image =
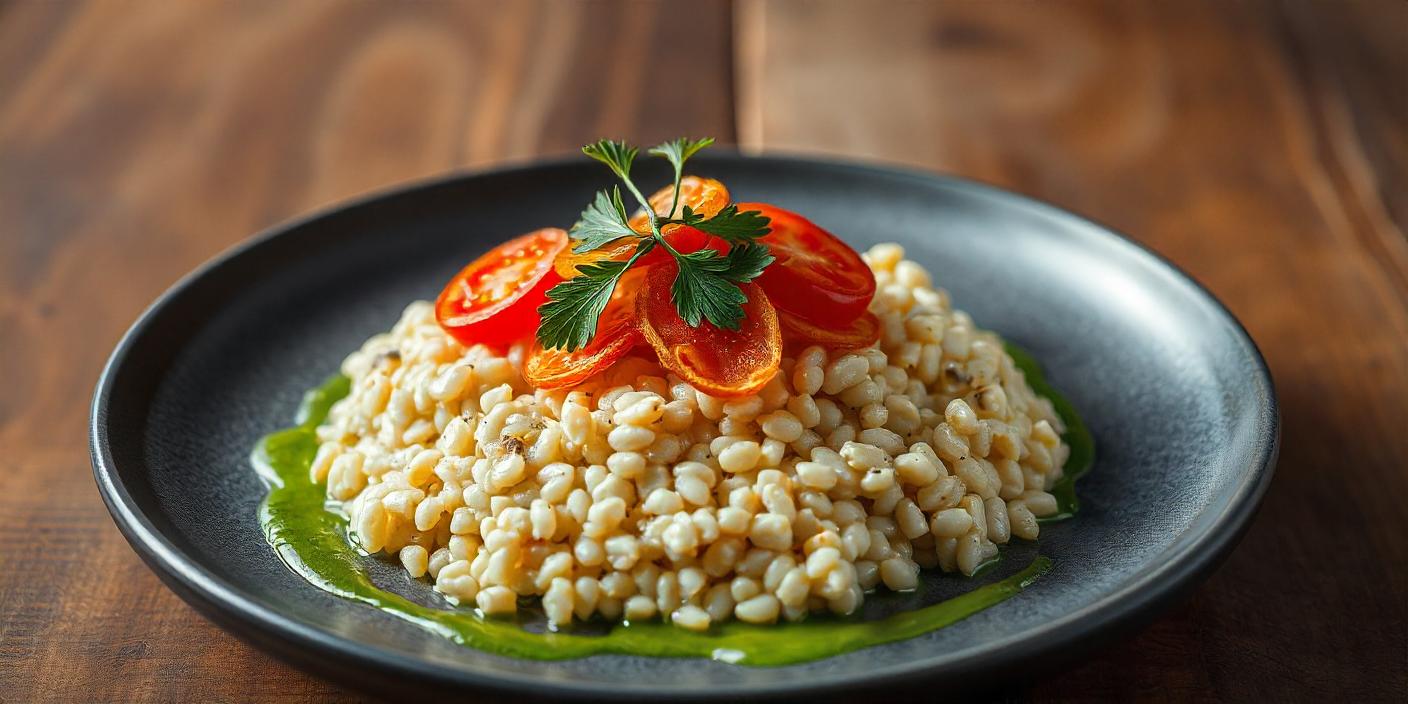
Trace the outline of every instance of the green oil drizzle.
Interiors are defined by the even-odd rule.
[[[1058,521],[1071,517],[1079,510],[1079,501],[1075,491],[1075,483],[1091,469],[1095,453],[1093,438],[1072,404],[1048,382],[1035,358],[1027,351],[1009,343],[1005,347],[1017,367],[1024,372],[1027,382],[1038,395],[1049,399],[1057,413],[1067,425],[1061,439],[1070,447],[1070,454],[1063,468],[1063,474],[1050,491],[1057,500],[1058,510],[1056,514],[1038,520],[1042,523]]]
[[[306,394],[292,427],[264,437],[251,455],[255,468],[271,487],[259,515],[268,542],[291,569],[319,588],[342,597],[365,603],[418,625],[462,645],[502,655],[539,660],[558,660],[601,654],[625,654],[664,657],[705,657],[751,666],[778,666],[813,660],[912,637],[941,628],[1012,597],[1037,580],[1052,564],[1040,555],[1018,573],[942,602],[873,620],[817,615],[800,622],[765,627],[736,622],[715,625],[705,634],[686,631],[658,621],[613,625],[602,635],[561,632],[531,632],[512,619],[482,618],[472,608],[422,605],[373,584],[365,565],[370,558],[350,545],[346,536],[346,517],[326,506],[323,487],[312,482],[307,474],[317,447],[315,432],[334,402],[348,394],[349,379],[339,375]],[[1011,348],[1014,358],[1038,393],[1050,397],[1067,423],[1065,438],[1072,448],[1065,475],[1056,489],[1063,517],[1075,512],[1074,480],[1087,470],[1094,453],[1090,437],[1069,404],[1046,384],[1031,356]]]

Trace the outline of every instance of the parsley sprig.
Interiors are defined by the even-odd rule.
[[[622,275],[647,252],[662,246],[676,262],[679,271],[671,288],[671,297],[681,318],[692,327],[706,321],[722,329],[738,330],[744,317],[743,306],[748,300],[740,285],[753,280],[774,260],[766,245],[755,241],[769,231],[769,220],[757,211],[741,211],[732,203],[711,217],[695,212],[687,205],[679,207],[679,193],[685,163],[690,157],[713,143],[712,138],[695,139],[679,138],[649,149],[648,154],[666,159],[673,167],[673,196],[668,216],[659,216],[631,179],[630,171],[639,150],[622,141],[603,140],[583,147],[583,153],[609,167],[648,215],[649,232],[644,234],[632,230],[619,185],[597,193],[570,232],[574,253],[586,253],[625,238],[636,239],[636,249],[626,261],[603,261],[577,266],[578,275],[553,287],[539,310],[541,319],[536,338],[546,348],[560,348],[571,351],[584,347],[596,335],[597,323]],[[727,255],[708,248],[686,254],[675,250],[662,234],[662,227],[671,224],[687,225],[730,242]]]

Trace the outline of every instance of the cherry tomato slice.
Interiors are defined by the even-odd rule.
[[[599,320],[596,334],[586,347],[570,352],[557,348],[545,349],[535,340],[524,363],[524,377],[534,388],[553,389],[577,385],[606,370],[628,354],[643,340],[636,321],[636,301],[644,276],[644,270],[633,269],[625,273],[613,292],[611,299]]]
[[[676,211],[682,212],[683,206],[687,205],[696,213],[711,217],[727,206],[730,197],[727,188],[717,180],[686,175],[681,181],[679,204]],[[580,265],[604,260],[623,261],[633,253],[637,243],[635,239],[625,238],[588,252],[576,253],[568,250],[559,256],[555,264],[558,274],[564,278],[571,278],[579,274],[576,268]],[[666,217],[673,193],[673,186],[665,186],[647,199],[659,217]],[[643,210],[633,215],[629,221],[630,228],[645,235],[650,232],[647,216]],[[645,263],[659,260],[665,252],[655,253],[646,254]],[[668,237],[672,231],[682,226],[672,225],[661,230]],[[672,245],[680,250],[680,245],[671,240]],[[694,251],[704,246],[702,244],[688,251]],[[723,242],[714,238],[717,243]]]
[[[624,261],[629,258],[636,248],[638,240],[626,239],[609,244],[603,248],[580,254],[572,253],[569,247],[558,256],[554,266],[559,275],[569,279],[580,274],[575,269],[579,265],[608,260],[615,261]],[[662,230],[666,240],[680,253],[690,253],[706,248],[714,249],[726,254],[730,247],[727,241],[703,232],[695,228],[673,223]],[[671,259],[669,252],[657,246],[639,259],[635,266],[642,267]]]
[[[868,347],[878,341],[881,335],[881,324],[877,317],[868,311],[863,312],[861,316],[850,322],[839,326],[820,326],[780,309],[776,312],[788,352],[798,351],[810,345],[818,345],[833,351],[849,351]]]
[[[534,335],[539,321],[538,307],[545,301],[547,290],[563,279],[553,270],[554,259],[570,245],[567,233],[559,228],[545,228],[503,243],[468,265],[449,282],[438,297],[436,305],[437,320],[446,332],[464,345],[483,344],[501,348]]]
[[[738,331],[723,330],[705,322],[692,328],[678,315],[670,290],[677,272],[672,261],[648,268],[644,287],[637,300],[638,319],[644,339],[652,346],[662,366],[702,391],[720,397],[743,396],[758,392],[777,373],[781,359],[781,335],[776,313],[762,289],[754,284],[746,284],[741,288],[749,300],[744,306],[745,317]]]
[[[862,315],[874,295],[876,286],[873,273],[856,251],[836,237],[798,214],[764,203],[738,203],[739,211],[757,210],[771,220],[771,232],[759,240],[768,245],[776,260],[757,279],[776,307],[811,322],[826,326],[847,323]]]
[[[582,253],[573,252],[571,248],[564,249],[558,256],[554,263],[554,268],[557,274],[564,279],[569,279],[580,275],[576,267],[602,261],[623,261],[629,258],[634,251],[639,240],[627,237],[610,243],[600,248]]]
[[[718,180],[694,176],[685,176],[681,179],[679,200],[674,213],[669,212],[673,194],[673,186],[667,186],[652,194],[647,200],[656,214],[661,217],[680,217],[686,204],[693,213],[711,217],[728,205],[730,201],[730,194],[726,187]],[[628,223],[636,232],[649,233],[649,222],[643,210],[634,214]]]
[[[672,224],[665,227],[663,233],[666,241],[676,250],[682,253],[691,253],[707,248],[726,254],[731,247],[727,241],[690,226]],[[672,260],[671,255],[661,247],[657,246],[641,258],[640,262],[646,264]]]

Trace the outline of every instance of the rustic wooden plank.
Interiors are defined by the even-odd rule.
[[[115,531],[94,489],[83,439],[93,383],[110,348],[143,307],[182,274],[229,245],[281,219],[373,189],[450,170],[566,152],[605,133],[644,142],[680,133],[707,134],[732,142],[730,8],[723,0],[663,6],[644,2],[288,3],[259,0],[239,3],[13,3],[0,6],[0,223],[0,367],[8,370],[0,399],[0,673],[0,701],[252,701],[356,698],[329,683],[300,673],[227,636],[162,587]],[[626,28],[630,41],[609,41],[612,28]]]
[[[747,149],[826,152],[888,160],[957,173],[1041,197],[1129,232],[1184,267],[1229,305],[1261,345],[1276,378],[1285,422],[1281,463],[1259,518],[1227,564],[1186,603],[1129,642],[1031,690],[1031,697],[1277,699],[1316,696],[1379,698],[1408,689],[1403,663],[1408,647],[1408,516],[1405,512],[1408,398],[1408,244],[1405,240],[1408,94],[1408,5],[1394,2],[1194,3],[1060,2],[1026,3],[895,3],[878,12],[852,3],[746,0],[737,11],[740,140]]]

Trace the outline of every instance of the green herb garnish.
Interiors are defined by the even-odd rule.
[[[575,253],[586,253],[627,237],[637,240],[636,249],[627,261],[604,261],[578,266],[578,275],[548,290],[548,301],[539,308],[541,319],[536,338],[543,347],[572,351],[587,345],[596,333],[597,324],[620,277],[642,256],[658,245],[670,253],[679,268],[670,292],[680,317],[692,327],[706,321],[722,329],[738,330],[744,317],[743,305],[749,300],[739,285],[753,280],[774,260],[768,248],[755,240],[769,232],[769,220],[758,211],[741,211],[732,203],[710,218],[695,212],[687,205],[679,209],[679,192],[685,161],[714,142],[711,137],[697,140],[680,138],[649,149],[648,154],[667,159],[674,168],[673,196],[668,216],[660,217],[631,179],[630,171],[638,150],[622,141],[603,140],[583,147],[583,153],[609,167],[647,213],[650,231],[643,235],[632,230],[619,186],[598,192],[570,232]],[[673,249],[660,230],[669,223],[687,225],[730,242],[731,247],[727,255],[708,248],[686,254]]]

